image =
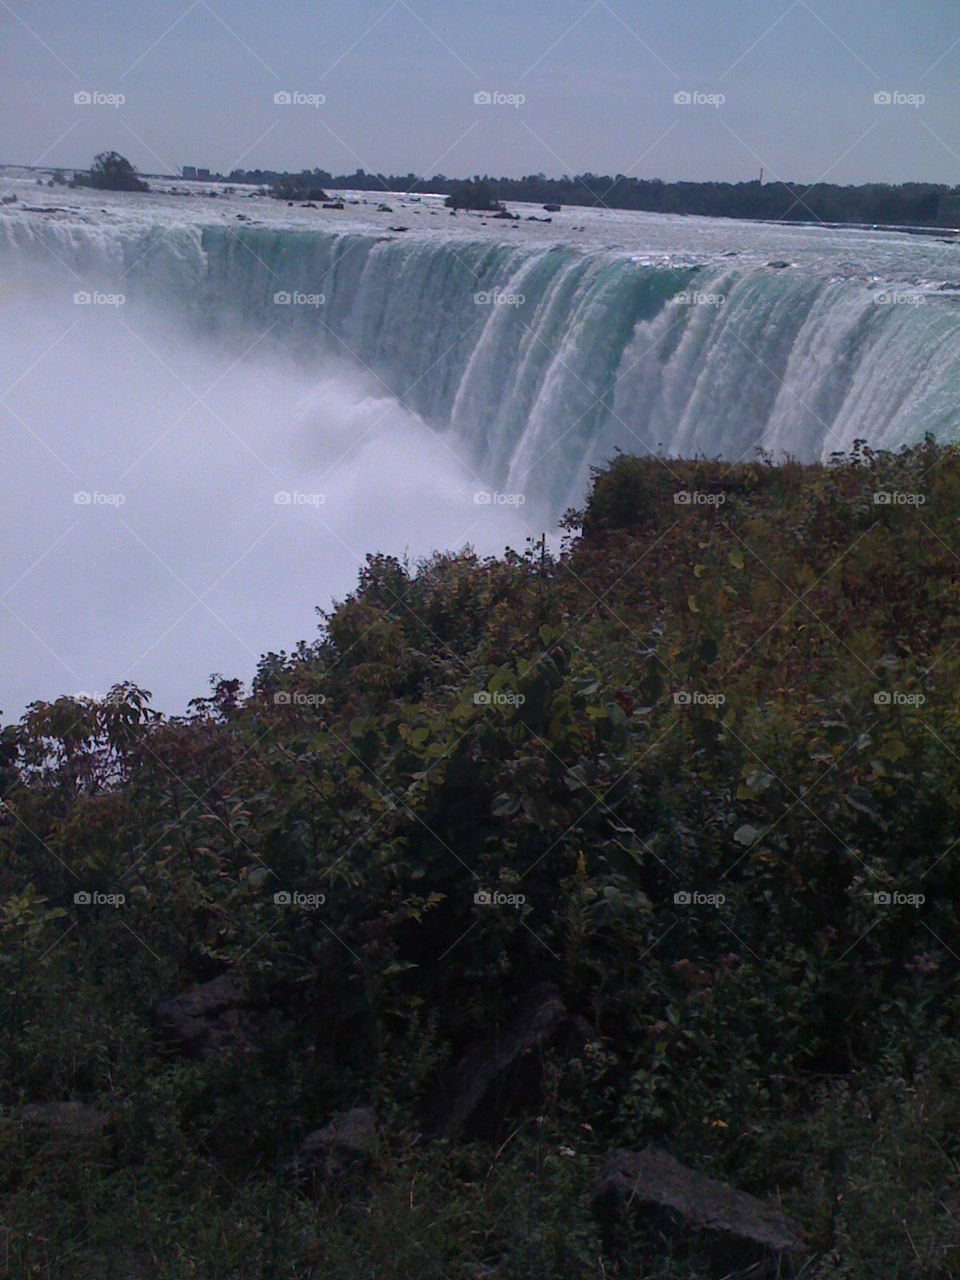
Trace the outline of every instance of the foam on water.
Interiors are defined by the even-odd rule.
[[[809,460],[848,447],[858,435],[888,447],[912,442],[929,430],[946,439],[956,435],[960,310],[947,288],[957,245],[889,233],[847,232],[570,210],[552,227],[458,220],[437,225],[437,203],[404,204],[405,235],[388,231],[397,220],[357,205],[331,222],[269,202],[227,201],[212,214],[202,200],[178,204],[172,196],[140,197],[127,206],[109,202],[99,211],[71,192],[74,204],[54,215],[10,213],[0,216],[0,271],[35,259],[61,263],[65,283],[82,281],[152,299],[200,335],[230,342],[238,352],[251,342],[282,351],[314,374],[335,360],[372,378],[380,391],[419,415],[491,485],[523,491],[534,508],[552,516],[581,497],[589,468],[620,448],[744,458],[760,448]],[[322,305],[276,303],[277,294],[323,299]],[[259,226],[236,222],[239,206],[255,210]],[[638,254],[633,241],[645,233],[657,248]]]

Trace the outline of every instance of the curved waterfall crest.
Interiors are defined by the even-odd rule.
[[[590,466],[622,450],[749,458],[759,448],[809,461],[849,447],[858,435],[890,449],[932,432],[945,439],[957,435],[960,374],[960,313],[948,299],[925,298],[926,305],[887,305],[872,283],[798,271],[723,263],[697,267],[641,264],[622,251],[460,240],[453,237],[326,233],[261,226],[105,224],[21,217],[3,218],[0,241],[4,262],[38,260],[59,271],[170,309],[201,333],[243,343],[258,334],[304,362],[345,361],[448,438],[492,486],[527,494],[557,511],[581,498]]]

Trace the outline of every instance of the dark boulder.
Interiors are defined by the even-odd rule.
[[[87,1104],[76,1101],[53,1101],[27,1105],[21,1109],[16,1118],[24,1127],[36,1132],[69,1139],[79,1139],[97,1137],[107,1124],[106,1116]]]
[[[154,1022],[169,1040],[188,1055],[204,1059],[223,1052],[251,1052],[256,1050],[255,1022],[253,1010],[254,1001],[248,979],[234,971],[227,971],[210,981],[190,987],[174,997],[156,1005],[153,1010]]]
[[[364,1181],[364,1176],[377,1149],[378,1137],[375,1119],[371,1107],[360,1107],[336,1114],[325,1127],[311,1132],[302,1141],[292,1163],[292,1168],[299,1184],[330,1187],[335,1184],[340,1190],[357,1186]]]
[[[594,1191],[594,1211],[611,1240],[637,1234],[658,1246],[665,1238],[675,1245],[705,1249],[717,1267],[762,1267],[768,1262],[777,1276],[790,1274],[790,1267],[807,1251],[798,1228],[778,1208],[684,1166],[665,1152],[650,1146],[640,1153],[623,1150],[613,1152],[602,1167]]]
[[[539,1105],[542,1098],[544,1056],[553,1049],[565,1057],[579,1054],[587,1040],[594,1038],[592,1029],[582,1018],[569,1016],[556,986],[545,982],[532,989],[513,1018],[493,1036],[472,1046],[437,1082],[425,1109],[424,1128],[435,1135],[454,1138],[468,1125],[473,1132],[493,1133],[508,1111]]]

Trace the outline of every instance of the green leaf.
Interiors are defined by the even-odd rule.
[[[491,811],[494,817],[507,817],[512,816],[517,813],[520,807],[520,800],[517,796],[503,793],[494,798]]]
[[[598,678],[590,677],[582,677],[573,681],[574,688],[579,695],[586,697],[592,696],[601,688],[601,682]]]
[[[755,843],[763,833],[763,828],[756,827],[751,824],[744,824],[735,831],[733,838],[738,844],[749,847]]]
[[[514,680],[514,674],[510,666],[504,665],[496,670],[488,682],[487,686],[487,690],[492,693],[499,692],[507,682]]]
[[[524,794],[522,802],[524,812],[529,821],[542,830],[546,830],[550,823],[550,812],[549,808],[538,795]]]
[[[904,758],[907,754],[907,748],[899,737],[893,736],[885,738],[877,753],[881,758],[891,762],[896,762]]]

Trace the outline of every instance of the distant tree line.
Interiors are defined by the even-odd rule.
[[[231,182],[269,187],[276,196],[289,199],[305,199],[318,190],[404,191],[415,194],[429,191],[453,197],[472,187],[481,188],[491,207],[506,201],[627,209],[651,212],[769,220],[934,226],[944,218],[941,203],[946,196],[960,200],[960,187],[929,183],[884,184],[874,183],[857,186],[779,182],[673,182],[589,173],[554,179],[538,173],[517,179],[476,175],[471,179],[451,178],[441,174],[426,178],[412,174],[371,174],[362,169],[338,177],[319,167],[298,173],[236,169],[228,175]],[[460,198],[453,203],[473,207]]]

